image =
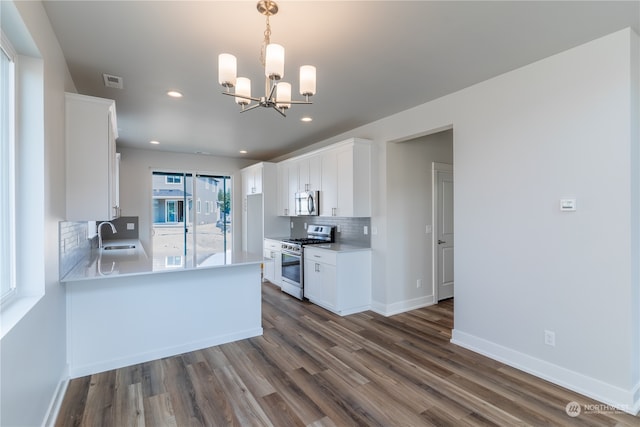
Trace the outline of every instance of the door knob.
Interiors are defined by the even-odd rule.
[[[438,240],[438,244],[442,244],[447,242],[446,241],[440,240]]]

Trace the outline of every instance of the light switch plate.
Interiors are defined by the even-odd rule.
[[[561,199],[560,202],[560,210],[564,212],[576,211],[577,207],[576,206],[576,199],[570,199],[566,198],[568,199]]]

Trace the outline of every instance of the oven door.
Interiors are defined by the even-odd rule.
[[[281,251],[281,258],[282,264],[281,268],[282,282],[281,290],[301,300],[303,296],[303,289],[302,285],[303,281],[302,258],[301,254],[296,254],[285,251]]]

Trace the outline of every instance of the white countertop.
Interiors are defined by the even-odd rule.
[[[135,249],[100,250],[96,249],[91,252],[91,256],[82,260],[66,275],[59,282],[65,282],[153,274],[192,270],[217,268],[251,264],[258,264],[264,262],[262,253],[255,254],[244,252],[233,252],[229,251],[212,255],[200,263],[196,263],[193,257],[186,257],[182,255],[166,255],[149,257],[138,240],[119,240],[117,241],[106,241],[104,245],[125,245],[132,244],[137,245]]]
[[[331,251],[340,252],[367,251],[372,249],[369,247],[364,247],[353,245],[338,243],[329,243],[325,244],[320,244],[306,245],[303,247],[307,248],[320,249]]]

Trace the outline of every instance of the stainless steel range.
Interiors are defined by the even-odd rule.
[[[301,300],[303,299],[304,291],[304,273],[303,269],[304,261],[304,246],[307,245],[327,243],[334,243],[334,226],[314,225],[307,226],[307,238],[285,239],[281,241],[282,279],[282,285],[281,290]]]

